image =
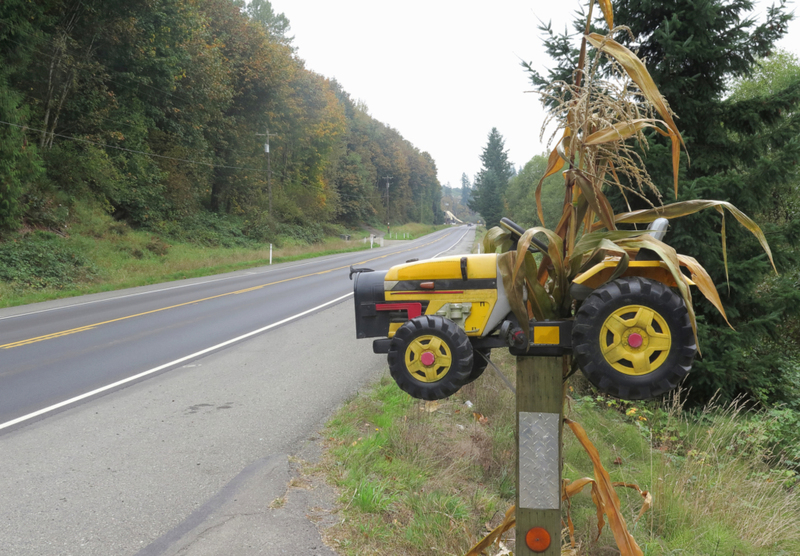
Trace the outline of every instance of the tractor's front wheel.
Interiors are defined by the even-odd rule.
[[[697,349],[688,313],[682,297],[662,283],[638,277],[629,277],[612,281],[595,290],[582,304],[575,317],[572,336],[574,356],[578,365],[590,382],[603,392],[622,399],[637,400],[659,396],[675,388],[688,373]]]
[[[426,400],[439,400],[451,396],[469,381],[473,366],[473,350],[466,333],[453,322],[438,316],[420,316],[410,320],[398,329],[391,341],[388,354],[388,361],[391,374],[400,388],[415,398]]]

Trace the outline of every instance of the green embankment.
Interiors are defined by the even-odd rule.
[[[169,230],[159,233],[134,229],[100,212],[85,209],[63,233],[39,230],[5,235],[0,241],[0,307],[8,307],[60,298],[222,273],[269,264],[270,244],[249,239],[242,231],[246,224],[230,217],[214,217],[209,221],[198,222],[195,227]],[[276,230],[273,248],[273,263],[277,263],[345,252],[369,249],[369,243],[361,240],[370,233],[363,229],[351,230],[341,226],[326,224],[315,230],[283,225]],[[411,223],[391,229],[393,233],[412,239],[441,228],[440,226]],[[350,235],[350,240],[341,239],[340,235]]]

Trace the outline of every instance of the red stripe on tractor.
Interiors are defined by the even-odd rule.
[[[407,311],[409,320],[417,317],[421,315],[421,303],[388,303],[386,304],[376,304],[376,310],[381,311],[390,311],[405,310]]]

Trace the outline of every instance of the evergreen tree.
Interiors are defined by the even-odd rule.
[[[771,222],[765,217],[781,205],[796,185],[796,165],[800,159],[800,80],[790,78],[778,91],[765,90],[756,97],[739,99],[726,96],[730,80],[749,75],[756,68],[757,58],[770,55],[777,40],[786,33],[789,19],[784,3],[769,9],[766,22],[758,26],[747,14],[754,5],[748,0],[619,0],[614,3],[615,21],[629,26],[633,38],[623,31],[615,38],[645,59],[654,81],[678,117],[677,122],[685,140],[692,164],[682,166],[680,199],[726,199],[764,225],[780,271],[793,267],[796,253],[792,247],[792,222]],[[800,291],[789,273],[769,278],[769,264],[751,234],[734,226],[726,227],[729,276],[725,273],[720,236],[724,223],[718,214],[706,213],[673,221],[667,240],[678,251],[698,258],[719,287],[726,310],[735,330],[729,328],[715,310],[699,297],[696,302],[702,358],[696,363],[687,383],[697,401],[709,398],[717,389],[728,399],[744,391],[762,400],[782,400],[798,395],[791,392],[796,355],[774,348],[782,327],[800,309]],[[533,71],[532,80],[539,88],[556,79],[570,80],[571,68],[577,64],[578,54],[567,35],[555,36],[547,25],[545,43],[557,66],[545,78]],[[669,144],[654,134],[644,158],[653,181],[661,187],[665,199],[673,198]],[[617,197],[615,209],[624,210],[624,202]],[[645,208],[643,202],[633,208]]]
[[[467,206],[471,198],[472,188],[471,184],[468,177],[466,173],[462,173],[461,180],[461,203],[466,206]]]
[[[513,165],[508,161],[508,153],[504,148],[504,140],[496,128],[492,128],[489,134],[487,144],[481,156],[482,168],[476,177],[471,199],[468,204],[469,208],[479,213],[484,220],[484,224],[489,227],[498,225],[504,211],[503,197],[507,188],[509,179],[514,175]]]
[[[510,180],[505,196],[506,216],[525,228],[543,225],[538,219],[535,192],[539,180],[546,171],[548,159],[547,155],[536,155]],[[546,226],[551,228],[555,227],[563,212],[564,195],[564,179],[559,172],[544,179],[541,196]]]

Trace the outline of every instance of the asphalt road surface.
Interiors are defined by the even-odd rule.
[[[309,517],[321,496],[301,488],[280,508],[269,505],[285,495],[292,473],[292,455],[314,457],[318,430],[339,404],[386,369],[385,357],[373,354],[370,340],[356,341],[351,283],[347,276],[350,265],[384,269],[408,259],[469,252],[475,228],[447,229],[420,239],[368,251],[271,266],[223,275],[10,309],[0,310],[0,542],[2,555],[309,554],[330,555]]]

